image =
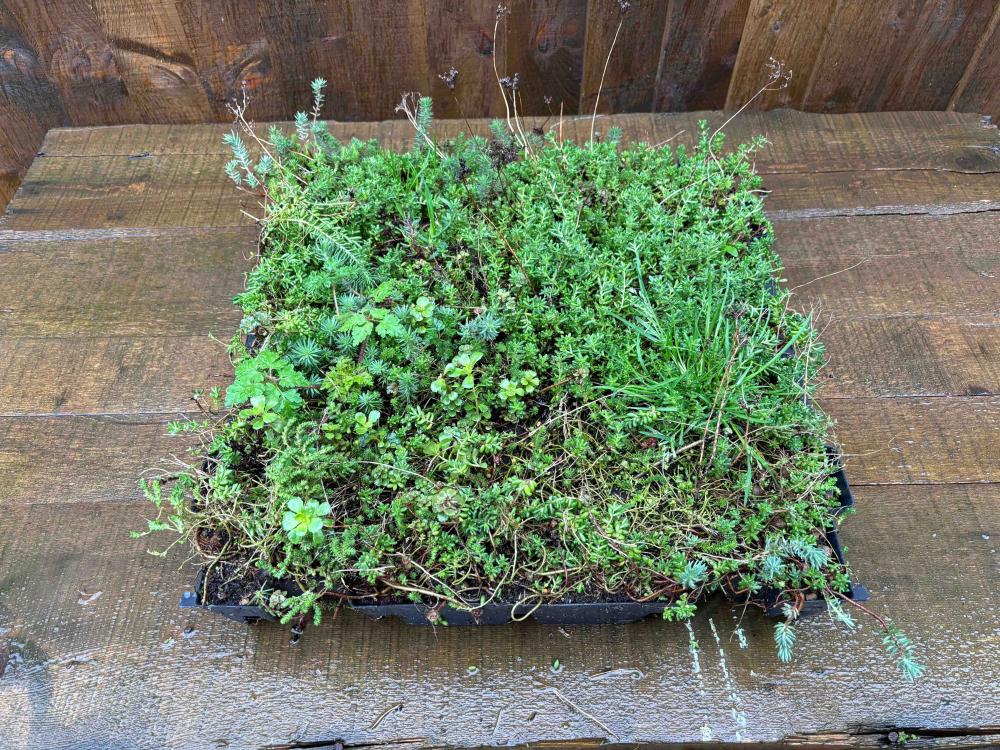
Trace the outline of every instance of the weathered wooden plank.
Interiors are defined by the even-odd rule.
[[[874,257],[941,259],[943,265],[957,266],[979,276],[992,274],[1000,261],[1000,241],[996,233],[997,215],[988,212],[963,215],[941,216],[894,215],[833,218],[774,220],[775,248],[788,265],[820,259],[829,261],[831,271]],[[997,184],[991,176],[981,179],[992,187]],[[774,193],[766,202],[779,197]],[[819,241],[822,247],[821,254],[817,245]]]
[[[197,442],[190,435],[173,436],[167,435],[167,422],[185,415],[168,415],[27,417],[0,417],[0,470],[5,480],[0,486],[0,507],[38,503],[70,503],[142,499],[142,493],[137,481],[140,476],[152,477],[178,468],[173,458],[186,459],[186,449]],[[197,411],[188,416],[195,419],[207,418]],[[197,408],[192,401],[187,408]]]
[[[736,109],[751,101],[768,81],[770,61],[779,60],[793,76],[784,87],[773,86],[754,100],[752,106],[757,109],[799,106],[806,91],[823,42],[825,32],[836,7],[835,2],[816,2],[812,0],[751,0],[742,39],[748,41],[740,45],[726,98],[726,109]]]
[[[725,128],[730,143],[740,143],[762,133],[771,141],[757,156],[756,164],[761,173],[899,170],[946,170],[979,174],[1000,171],[1000,135],[996,128],[984,127],[977,115],[953,112],[924,112],[823,115],[784,110],[772,112],[744,112]],[[222,138],[231,126],[219,124],[194,127],[144,125],[97,129],[59,129],[49,132],[42,149],[48,157],[153,154],[227,154]],[[698,120],[706,119],[713,128],[722,124],[729,116],[719,111],[667,114],[630,114],[598,119],[601,129],[615,124],[623,128],[626,139],[690,144],[695,136]],[[331,123],[331,130],[339,139],[371,133],[371,123]],[[437,123],[447,133],[467,129],[462,120]],[[472,120],[475,133],[488,134],[489,120]],[[580,131],[589,136],[589,117],[583,116],[588,126]],[[396,143],[409,145],[410,134]],[[544,117],[527,123],[532,126],[544,122]],[[405,122],[394,126],[406,129]],[[550,118],[548,128],[557,122]]]
[[[343,739],[346,743],[417,738],[411,746],[520,744],[558,737],[566,740],[603,737],[619,742],[767,740],[883,719],[929,729],[988,725],[1000,711],[994,627],[996,539],[985,539],[1000,508],[998,486],[859,487],[859,513],[847,521],[844,533],[858,576],[873,591],[871,606],[891,615],[914,640],[930,671],[916,686],[903,683],[885,662],[877,627],[848,634],[821,615],[801,622],[792,670],[774,657],[771,621],[749,612],[742,620],[743,649],[735,633],[740,611],[708,605],[692,624],[700,659],[693,662],[688,632],[682,625],[654,620],[631,626],[562,628],[532,623],[496,628],[410,628],[392,620],[372,622],[345,612],[312,630],[294,647],[282,627],[241,627],[214,616],[179,612],[175,602],[194,573],[180,564],[187,552],[176,548],[164,559],[142,554],[144,548],[165,546],[168,538],[131,541],[128,532],[143,527],[149,508],[135,503],[52,504],[10,508],[0,515],[0,557],[17,562],[0,573],[0,638],[8,656],[0,702],[0,717],[21,716],[7,725],[16,746],[76,747],[255,746],[280,742]],[[233,696],[255,695],[252,717],[231,721]],[[955,680],[955,642],[962,643],[962,663],[974,664]],[[294,685],[296,700],[290,702],[277,685]],[[570,699],[586,715],[566,705],[552,690]],[[47,529],[42,537],[22,533],[25,528]],[[190,719],[192,699],[200,705],[197,720]],[[563,667],[557,675],[548,671],[556,658]],[[83,695],[87,701],[56,698]]]
[[[727,94],[741,44],[750,1],[744,0],[671,0],[668,25],[665,31],[652,107],[654,111],[675,111],[720,109],[726,106]]]
[[[200,122],[211,118],[212,110],[205,89],[195,69],[190,47],[177,9],[173,0],[93,0],[92,6],[111,44],[111,51],[118,70],[139,115],[144,120],[154,122]]]
[[[259,201],[221,178],[226,157],[220,154],[168,156],[151,155],[80,158],[38,158],[31,167],[16,198],[8,207],[4,224],[9,229],[99,228],[145,226],[174,227],[234,227],[254,223],[240,211],[259,212]]]
[[[48,338],[0,338],[0,416],[83,414],[177,413],[190,410],[192,392],[198,388],[227,387],[232,378],[232,370],[224,342],[235,331],[235,327],[229,331],[216,331],[219,341],[203,336]]]
[[[1000,398],[994,396],[948,398],[908,397],[861,399],[821,399],[822,406],[837,422],[836,434],[844,447],[852,484],[875,484],[967,483],[1000,481],[1000,446],[994,438],[1000,426]]]
[[[825,398],[920,396],[1000,395],[1000,320],[987,318],[977,322],[951,318],[928,318],[921,315],[855,319],[836,317],[835,302],[828,314],[819,316],[827,364],[821,376],[821,396]]]
[[[127,156],[47,157],[36,159],[17,198],[9,206],[4,225],[7,229],[55,231],[78,228],[181,227],[231,227],[252,225],[251,219],[240,211],[259,216],[259,202],[221,177],[227,156],[222,153],[151,155],[131,159]],[[840,172],[812,175],[778,173],[766,174],[765,185],[771,192],[766,202],[768,214],[774,219],[901,214],[942,214],[988,211],[1000,208],[1000,173],[978,176],[931,170]],[[398,144],[411,138],[408,126],[401,124],[391,131]],[[377,135],[369,128],[353,127],[354,134]],[[587,131],[590,122],[578,119],[571,125]],[[765,174],[770,167],[763,154],[758,166]],[[779,169],[795,165],[776,163]],[[568,135],[573,130],[567,122],[565,130]],[[777,151],[772,159],[782,161]]]
[[[995,211],[1000,209],[1000,172],[970,175],[965,173],[930,169],[907,169],[839,172],[801,173],[783,173],[766,176],[764,187],[771,191],[765,202],[767,214],[774,220],[861,216],[885,214],[945,216],[951,214]]]
[[[830,261],[821,259],[786,265],[785,274],[788,285],[796,294],[794,305],[801,310],[817,309],[834,318],[917,316],[937,317],[968,316],[978,323],[997,321],[1000,280],[993,276],[944,265],[930,258],[909,258],[873,257],[851,266],[831,269]]]
[[[249,228],[222,233],[201,234],[184,230],[155,238],[134,238],[20,243],[0,241],[0,299],[4,300],[0,315],[0,336],[114,336],[130,334],[148,336],[218,333],[231,331],[239,321],[239,311],[228,300],[243,289],[243,279],[256,245],[255,231]],[[2,252],[5,244],[17,247],[15,252]]]
[[[672,12],[673,2],[633,3],[624,14],[618,2],[606,0],[589,0],[587,14],[587,26],[580,108],[581,114],[592,113],[597,102],[601,113],[644,112],[653,109],[653,100],[663,43],[663,30]]]
[[[775,248],[781,254],[789,287],[796,293],[795,306],[805,309],[817,304],[833,318],[908,316],[959,318],[977,322],[996,322],[998,311],[1000,244],[995,231],[996,217],[992,212],[944,217],[873,216],[777,223]]]
[[[914,2],[910,0],[891,0],[875,3],[853,0],[839,0],[827,28],[824,43],[815,63],[809,84],[800,102],[804,109],[828,112],[887,110],[932,110],[945,108],[994,10],[993,4],[972,0],[948,0],[944,2]]]
[[[1000,79],[1000,5],[996,5],[989,23],[984,30],[977,46],[968,62],[962,75],[948,104],[948,109],[969,112],[985,113],[1000,122],[1000,87],[997,83]]]

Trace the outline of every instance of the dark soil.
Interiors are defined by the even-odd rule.
[[[207,569],[201,593],[202,601],[207,604],[246,606],[254,603],[254,595],[259,591],[273,585],[266,573],[242,561],[234,562],[220,561]]]

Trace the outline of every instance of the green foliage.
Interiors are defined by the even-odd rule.
[[[890,655],[895,659],[897,667],[906,679],[912,682],[920,678],[925,670],[925,666],[916,660],[914,646],[908,637],[900,631],[898,627],[890,622],[886,627],[886,631],[883,638],[885,646]]]
[[[292,497],[287,503],[287,508],[282,517],[282,527],[287,534],[290,541],[294,543],[299,543],[308,540],[315,544],[321,544],[323,539],[324,518],[330,515],[331,508],[328,502],[320,503],[312,499],[305,503],[298,497]]]
[[[792,658],[792,652],[796,638],[794,626],[787,622],[780,622],[775,625],[774,638],[779,659],[783,662],[789,662]]]
[[[287,617],[316,609],[322,596],[391,596],[472,608],[496,599],[531,602],[587,597],[664,601],[668,620],[690,617],[701,594],[721,589],[751,594],[774,589],[786,603],[811,590],[829,596],[848,587],[848,572],[830,555],[822,534],[837,503],[825,443],[830,421],[809,402],[824,358],[810,319],[789,310],[789,293],[774,282],[781,272],[751,161],[762,140],[723,151],[722,138],[703,129],[694,149],[619,144],[617,137],[580,145],[530,134],[520,143],[500,124],[491,139],[463,135],[448,143],[431,140],[431,101],[403,109],[417,130],[413,149],[397,154],[370,142],[339,143],[318,119],[324,86],[315,83],[313,112],[297,116],[293,133],[272,129],[255,164],[240,134],[225,137],[235,156],[226,169],[237,185],[264,195],[260,257],[237,301],[255,346],[233,340],[236,375],[224,398],[230,414],[201,451],[213,460],[207,476],[193,469],[186,490],[196,496],[184,528],[224,532],[227,556],[253,565],[302,592],[267,604]],[[795,632],[785,623],[774,633],[780,656],[789,657]]]

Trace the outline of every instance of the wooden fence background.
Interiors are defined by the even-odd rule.
[[[402,91],[415,90],[434,96],[438,116],[490,116],[504,111],[493,74],[494,44],[501,72],[519,73],[524,107],[530,113],[591,111],[619,20],[623,20],[615,51],[608,65],[600,101],[602,111],[676,111],[740,106],[761,86],[769,57],[780,59],[794,72],[789,87],[756,100],[758,108],[791,107],[820,112],[951,109],[1000,115],[1000,0],[635,0],[622,18],[618,0],[503,0],[510,10],[494,40],[497,0],[0,0],[0,206],[7,202],[48,128],[145,122],[182,123],[229,120],[226,104],[245,87],[254,96],[251,112],[256,120],[285,119],[308,104],[308,81],[319,75],[331,82],[324,115],[336,119],[389,119]],[[456,99],[437,77],[453,65],[460,71]]]

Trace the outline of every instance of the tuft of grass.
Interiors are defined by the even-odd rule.
[[[811,319],[791,310],[751,162],[763,139],[722,151],[722,135],[703,129],[694,149],[618,143],[620,135],[579,145],[496,124],[489,139],[470,135],[435,141],[430,100],[408,97],[401,106],[416,130],[412,150],[398,154],[370,141],[338,142],[318,119],[323,84],[316,84],[314,111],[296,118],[294,132],[234,133],[226,138],[235,156],[226,169],[238,187],[262,197],[260,256],[236,302],[245,315],[240,332],[254,334],[252,349],[238,335],[230,345],[237,371],[220,418],[166,502],[157,485],[150,494],[170,518],[149,527],[225,540],[204,554],[260,568],[280,590],[259,599],[289,620],[332,598],[400,598],[472,609],[497,600],[525,602],[598,599],[664,601],[668,619],[690,617],[700,596],[721,589],[753,599],[774,591],[794,615],[810,591],[831,598],[849,589],[849,572],[830,555],[823,535],[837,501],[825,444],[831,422],[809,399],[824,359]],[[774,635],[782,659],[790,658],[795,632],[785,624]]]

